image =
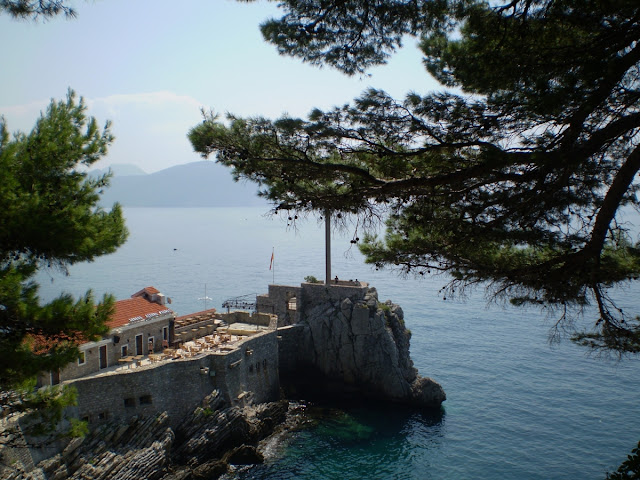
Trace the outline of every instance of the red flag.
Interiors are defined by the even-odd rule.
[[[273,270],[272,269],[274,258],[274,252],[272,249],[272,254],[271,256],[269,270]]]

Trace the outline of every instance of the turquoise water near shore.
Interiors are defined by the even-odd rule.
[[[240,468],[230,477],[239,479],[526,479],[599,479],[619,465],[640,439],[640,365],[637,359],[617,361],[588,356],[586,350],[567,341],[551,345],[547,339],[554,319],[537,310],[487,304],[480,291],[463,300],[444,300],[437,294],[445,279],[402,278],[389,271],[376,271],[364,263],[358,251],[350,245],[350,232],[333,236],[333,276],[363,280],[377,288],[381,302],[389,298],[403,307],[407,326],[412,332],[411,355],[418,370],[442,384],[448,396],[441,412],[421,412],[392,407],[362,406],[334,410],[308,409],[309,427],[280,437],[269,446],[265,465]],[[127,244],[114,254],[70,269],[69,277],[53,271],[40,274],[41,296],[47,300],[63,291],[81,295],[90,287],[99,295],[108,291],[123,299],[147,285],[153,285],[173,300],[171,306],[179,315],[217,306],[229,297],[266,292],[269,283],[298,285],[307,274],[324,278],[324,229],[311,220],[296,230],[286,229],[286,220],[264,217],[265,208],[124,209],[131,235]],[[638,285],[614,292],[626,311],[640,311],[640,289]],[[268,270],[273,247],[274,270]]]

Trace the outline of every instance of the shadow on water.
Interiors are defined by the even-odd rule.
[[[228,479],[370,479],[401,479],[428,478],[429,458],[437,457],[444,436],[445,418],[444,409],[425,411],[394,405],[362,404],[334,405],[326,403],[293,403],[290,413],[295,419],[291,428],[265,442],[261,447],[266,459],[265,464],[238,468]]]

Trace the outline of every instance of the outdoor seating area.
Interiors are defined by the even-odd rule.
[[[165,341],[162,352],[150,353],[146,356],[140,355],[119,358],[117,370],[127,370],[152,365],[158,362],[187,358],[192,358],[207,353],[224,353],[235,349],[235,343],[269,328],[268,326],[256,325],[245,323],[234,323],[230,325],[219,319],[207,319],[211,324],[201,322],[207,316],[203,315],[194,322],[194,317],[188,322],[181,323],[181,333],[176,333],[172,346],[168,346]]]
[[[220,353],[234,349],[233,344],[246,337],[239,335],[233,335],[224,333],[207,335],[190,340],[183,343],[179,343],[173,348],[165,349],[163,353],[163,357],[174,359],[195,357],[204,353]]]
[[[176,320],[174,339],[173,343],[175,344],[193,339],[198,337],[202,337],[215,334],[218,329],[226,324],[221,319],[206,319],[194,317],[190,317],[187,319],[180,319]]]
[[[129,356],[123,357],[118,360],[119,365],[116,370],[126,369],[130,369],[144,366],[152,363],[151,354],[147,357],[141,355]]]

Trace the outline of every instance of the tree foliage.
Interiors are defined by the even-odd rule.
[[[615,472],[607,474],[606,480],[636,480],[640,479],[640,442],[627,457],[627,458],[619,467]]]
[[[0,13],[5,12],[14,18],[25,19],[51,18],[61,14],[67,17],[76,17],[76,11],[64,0],[0,0]]]
[[[20,132],[10,136],[4,119],[0,119],[0,286],[0,392],[0,406],[4,414],[37,411],[39,421],[33,423],[39,430],[34,433],[52,432],[60,418],[63,407],[74,400],[73,394],[63,391],[36,392],[33,387],[37,373],[58,370],[79,358],[78,343],[99,338],[107,330],[105,323],[113,309],[114,299],[109,295],[96,305],[91,291],[77,301],[67,294],[45,304],[41,304],[33,277],[40,268],[52,268],[66,270],[68,266],[112,252],[126,240],[127,232],[120,207],[116,204],[110,212],[98,207],[99,193],[108,183],[109,177],[90,178],[85,170],[106,154],[108,145],[113,141],[108,122],[101,130],[94,118],[87,118],[84,102],[70,91],[65,101],[52,101],[29,134]]]
[[[607,289],[640,276],[640,248],[619,220],[621,208],[637,208],[637,174],[640,167],[640,82],[640,4],[635,0],[515,0],[502,6],[474,0],[330,2],[307,0],[280,2],[286,15],[263,24],[263,35],[282,52],[353,74],[385,61],[407,34],[419,37],[427,71],[447,87],[457,87],[463,94],[447,91],[423,95],[413,92],[399,102],[380,90],[370,89],[348,105],[327,111],[314,110],[306,120],[285,117],[275,120],[229,116],[224,122],[212,113],[188,133],[195,150],[233,169],[234,175],[255,181],[264,187],[263,194],[278,207],[299,211],[330,211],[356,214],[360,219],[387,207],[389,215],[386,237],[367,236],[361,246],[368,262],[419,274],[442,272],[450,273],[449,293],[477,284],[488,285],[490,293],[518,304],[533,304],[560,309],[560,324],[568,312],[594,303],[600,311],[595,330],[578,337],[583,344],[623,353],[640,352],[638,319],[622,311],[609,298]]]

